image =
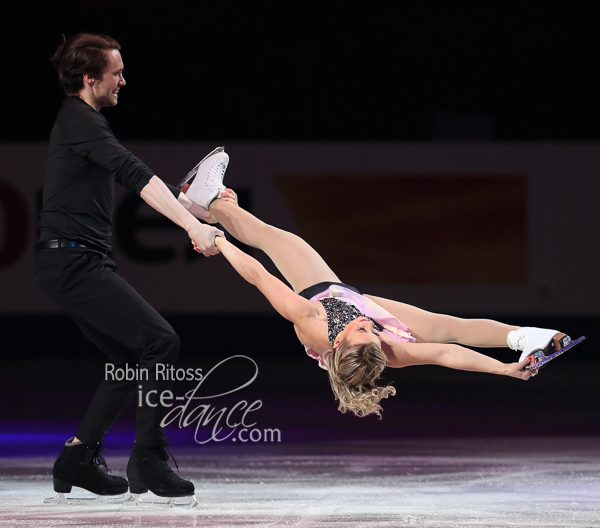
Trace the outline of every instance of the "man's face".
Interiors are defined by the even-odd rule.
[[[111,50],[107,52],[108,63],[100,78],[95,80],[93,87],[94,101],[94,107],[98,110],[103,107],[116,106],[118,103],[118,93],[121,87],[126,84],[123,74],[124,67],[120,52],[117,50]]]

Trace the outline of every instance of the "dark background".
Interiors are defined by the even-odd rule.
[[[197,2],[186,5],[161,1],[82,1],[14,2],[3,7],[0,37],[3,57],[0,97],[2,112],[1,141],[46,141],[62,96],[48,60],[64,35],[85,31],[107,33],[121,42],[127,85],[121,93],[119,108],[105,110],[112,127],[121,140],[247,142],[344,141],[417,141],[460,140],[518,142],[595,142],[598,138],[598,19],[600,4],[593,2],[452,3],[448,2],[375,2],[348,9],[347,3],[326,4]],[[591,340],[563,359],[552,364],[534,381],[526,384],[500,377],[454,372],[427,367],[388,374],[400,391],[394,400],[386,403],[385,420],[360,420],[337,413],[326,378],[299,348],[289,324],[274,316],[234,318],[240,335],[266,327],[275,346],[250,341],[225,346],[221,338],[231,323],[215,316],[199,320],[180,313],[169,319],[183,337],[182,367],[192,364],[197,346],[208,365],[231,353],[245,353],[257,359],[262,373],[251,391],[266,404],[261,425],[294,429],[313,430],[315,438],[327,432],[353,438],[388,434],[392,436],[598,434],[596,359]],[[101,358],[64,316],[26,317],[4,315],[1,319],[4,334],[20,341],[20,358],[3,356],[1,405],[6,428],[47,421],[77,422],[102,371]],[[596,332],[596,318],[560,320],[529,317],[528,324],[565,328],[575,336]],[[517,308],[507,322],[521,322]]]
[[[3,7],[2,21],[3,79],[0,88],[4,117],[1,140],[46,140],[61,98],[49,60],[63,33],[69,36],[82,31],[108,33],[121,42],[128,86],[119,99],[126,109],[107,113],[117,136],[125,140],[359,141],[461,139],[508,141],[589,141],[598,138],[597,76],[599,3],[589,1],[501,3],[377,2],[350,9],[346,3],[323,2],[319,4],[196,2],[186,4],[155,0],[85,0],[42,2],[12,2]]]

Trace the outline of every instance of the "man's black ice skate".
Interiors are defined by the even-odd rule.
[[[137,443],[135,444],[127,466],[127,474],[134,504],[148,503],[140,499],[140,494],[150,491],[160,497],[170,498],[168,502],[161,503],[172,507],[179,506],[194,507],[198,504],[194,495],[195,488],[193,483],[182,478],[174,472],[167,462],[170,454],[178,470],[177,463],[168,449],[168,439],[164,438],[162,445],[152,448],[144,447]],[[189,498],[184,502],[175,502],[174,498]]]
[[[128,483],[125,478],[108,474],[106,462],[101,454],[104,440],[95,445],[90,445],[82,443],[72,443],[73,437],[66,443],[53,468],[53,476],[54,490],[58,495],[51,499],[45,499],[45,503],[65,504],[70,503],[87,503],[100,500],[122,502],[128,489]],[[71,492],[73,485],[101,496],[96,498],[66,498],[64,494]],[[99,467],[104,466],[104,470]]]

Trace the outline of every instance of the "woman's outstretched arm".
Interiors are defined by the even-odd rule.
[[[210,205],[210,210],[225,230],[236,239],[246,244],[264,251],[295,291],[298,292],[317,283],[328,281],[340,282],[340,280],[321,257],[311,246],[298,236],[265,223],[252,214],[238,206],[233,200],[216,199]]]
[[[248,282],[257,287],[279,314],[296,325],[300,324],[308,317],[316,317],[318,313],[313,303],[295,293],[285,284],[266,270],[262,264],[252,257],[239,249],[223,237],[216,237],[215,245],[239,274]]]
[[[493,358],[456,344],[424,343],[403,343],[385,339],[383,348],[388,358],[388,366],[397,368],[416,365],[437,365],[460,370],[504,375],[526,380],[537,373],[536,369],[527,371],[524,367],[530,363],[528,359],[519,363],[503,363]]]

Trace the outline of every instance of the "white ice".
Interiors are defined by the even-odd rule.
[[[46,528],[52,526],[103,527],[208,526],[213,528],[235,526],[268,527],[291,526],[322,527],[493,527],[600,528],[600,438],[497,439],[439,439],[431,440],[277,445],[243,450],[234,445],[214,447],[199,446],[177,455],[182,476],[194,480],[199,506],[193,510],[155,507],[141,510],[131,505],[66,506],[44,504],[43,499],[54,495],[50,473],[53,460],[49,458],[0,458],[0,526]],[[106,458],[114,473],[124,475],[126,456]]]

